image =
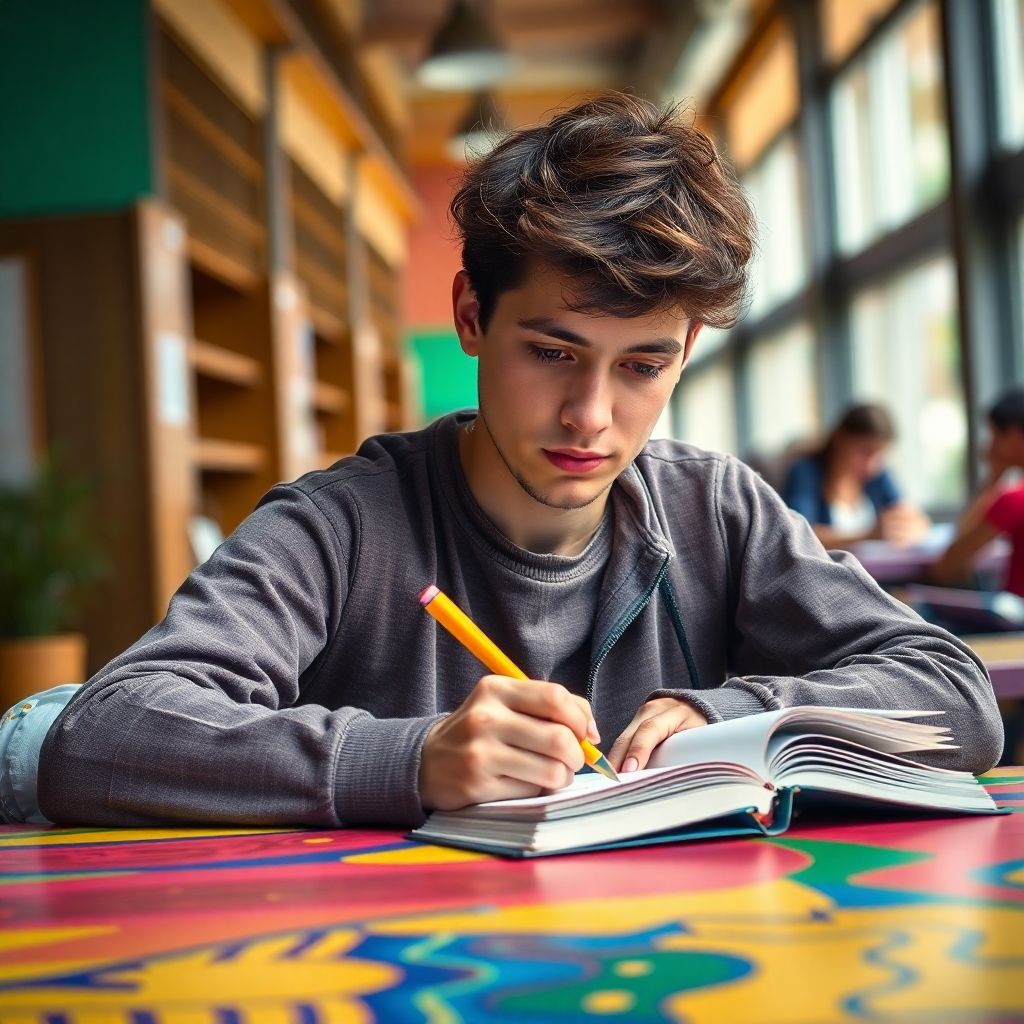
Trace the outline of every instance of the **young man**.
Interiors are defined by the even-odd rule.
[[[955,539],[931,571],[934,582],[947,585],[963,582],[969,574],[974,558],[981,548],[1001,534],[1008,535],[1012,543],[1011,557],[1004,589],[1024,598],[1024,484],[1006,486],[1005,479],[1010,470],[1024,468],[1024,388],[1015,388],[1004,393],[991,408],[988,415],[990,438],[986,454],[987,476],[979,492],[961,517]]]
[[[48,732],[40,760],[40,808],[51,820],[133,824],[157,821],[415,825],[427,811],[565,786],[582,763],[579,738],[600,742],[617,770],[643,768],[653,746],[673,732],[789,704],[941,709],[962,746],[943,763],[981,771],[998,759],[1002,731],[990,686],[980,664],[963,645],[887,597],[850,557],[828,555],[810,531],[757,476],[733,459],[672,442],[647,443],[705,323],[726,327],[736,318],[752,244],[750,211],[708,140],[679,117],[636,98],[613,93],[560,114],[547,125],[514,134],[470,171],[452,206],[463,240],[463,267],[452,287],[455,324],[462,347],[479,365],[479,412],[447,416],[421,432],[368,439],[355,457],[276,489],[175,595],[165,619],[85,685]],[[445,590],[535,682],[494,677],[420,609],[416,596],[430,582]]]

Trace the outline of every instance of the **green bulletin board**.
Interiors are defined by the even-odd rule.
[[[456,334],[451,328],[412,332],[408,336],[408,347],[419,363],[422,392],[422,403],[425,419],[429,421],[450,411],[477,407],[477,363],[461,350]]]
[[[146,0],[102,0],[96,4],[75,0],[51,0],[41,3],[28,0],[0,0],[0,185],[0,217],[121,208],[154,191],[148,103],[148,6]]]

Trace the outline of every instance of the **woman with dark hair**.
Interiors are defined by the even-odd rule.
[[[798,460],[789,470],[782,494],[787,504],[808,519],[815,533],[826,547],[842,547],[868,539],[882,539],[901,544],[909,544],[921,538],[928,528],[928,518],[915,507],[902,500],[895,484],[883,464],[884,455],[896,436],[892,418],[885,408],[876,404],[859,404],[849,408],[833,428],[820,449]]]

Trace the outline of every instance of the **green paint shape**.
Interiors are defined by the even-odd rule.
[[[775,837],[772,844],[802,852],[813,860],[808,866],[794,873],[790,877],[814,888],[825,889],[839,885],[857,885],[850,882],[850,877],[871,871],[910,864],[930,859],[932,854],[828,840],[800,839]]]
[[[673,951],[639,953],[634,950],[626,954],[599,961],[597,972],[583,981],[537,988],[529,992],[505,996],[497,1001],[498,1010],[514,1019],[556,1021],[560,1018],[576,1019],[585,1013],[634,1022],[664,1020],[663,1002],[667,997],[733,981],[750,972],[748,961],[727,955],[701,952]],[[650,968],[646,974],[619,973],[618,964],[625,963],[632,968],[639,960]],[[597,957],[600,951],[590,950]]]

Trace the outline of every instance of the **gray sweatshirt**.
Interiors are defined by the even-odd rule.
[[[693,703],[711,722],[796,704],[941,710],[961,749],[934,755],[934,763],[981,772],[996,763],[1003,743],[1000,718],[985,670],[967,647],[883,593],[851,555],[826,552],[808,527],[761,479],[735,459],[667,440],[650,443],[612,487],[609,515],[586,551],[574,558],[532,554],[510,544],[472,501],[456,449],[463,414],[444,418],[421,432],[378,436],[332,468],[277,487],[173,597],[166,618],[84,685],[48,733],[40,763],[40,807],[53,821],[129,825],[170,822],[417,825],[425,815],[416,790],[422,744],[431,725],[462,702],[486,669],[421,610],[416,595],[435,582],[534,678],[552,676],[591,700],[606,749],[645,700],[674,694]]]

